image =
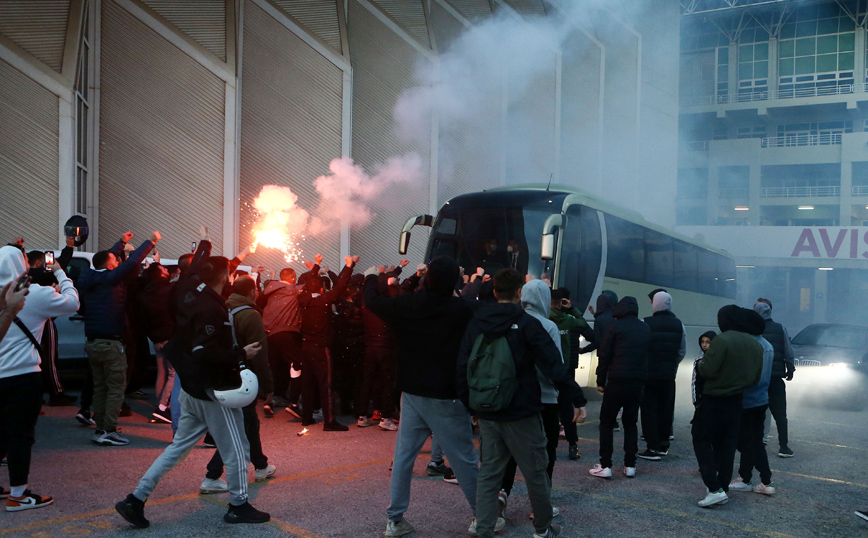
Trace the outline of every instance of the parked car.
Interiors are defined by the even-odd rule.
[[[791,339],[797,366],[818,366],[851,367],[862,366],[862,360],[868,350],[868,327],[862,326],[827,323],[811,324]]]
[[[868,378],[866,368],[868,357],[868,327],[855,325],[821,323],[810,325],[797,334],[792,340],[796,366],[797,369],[788,399],[793,402],[801,401],[813,405],[858,411],[864,409],[868,402]]]

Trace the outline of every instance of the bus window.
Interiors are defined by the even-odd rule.
[[[723,287],[720,277],[718,265],[718,258],[717,254],[711,251],[700,249],[698,253],[698,292],[710,295],[720,295]]]
[[[561,236],[562,245],[559,266],[558,286],[567,288],[571,291],[573,304],[582,311],[593,300],[592,296],[600,268],[602,255],[602,242],[599,218],[596,210],[578,205],[572,205],[567,208],[564,230]]]
[[[682,241],[674,240],[673,287],[690,291],[697,291],[697,249],[692,245]]]
[[[638,225],[608,214],[605,219],[607,228],[608,240],[608,246],[607,275],[613,278],[639,282],[645,282],[645,244],[644,229]]]
[[[734,299],[736,296],[736,271],[734,261],[726,257],[717,255],[718,261],[718,273],[720,279],[718,289],[721,296]]]
[[[673,247],[671,238],[661,233],[651,230],[645,230],[645,282],[659,286],[668,287],[673,286]]]

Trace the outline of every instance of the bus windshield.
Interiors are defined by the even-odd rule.
[[[513,267],[523,274],[529,273],[539,278],[551,278],[551,270],[554,266],[554,260],[540,260],[541,241],[544,222],[549,215],[560,212],[560,200],[553,200],[551,193],[543,193],[535,200],[524,197],[519,201],[514,198],[498,205],[496,200],[479,200],[479,205],[452,203],[444,206],[435,222],[429,241],[429,259],[444,255],[455,258],[469,275],[481,266],[487,274],[493,275],[502,268]]]

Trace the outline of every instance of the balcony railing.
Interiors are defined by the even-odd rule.
[[[721,188],[718,192],[719,198],[733,199],[734,198],[749,198],[749,189],[745,188]]]
[[[855,84],[844,84],[840,85],[798,89],[770,90],[754,92],[740,93],[730,96],[729,94],[685,97],[680,101],[683,106],[711,105],[744,102],[764,101],[769,100],[841,95],[866,92],[866,84],[862,83]]]
[[[811,197],[835,197],[840,196],[840,187],[836,186],[816,186],[812,187],[782,187],[762,188],[760,193],[761,197],[768,198],[788,198]]]
[[[854,196],[868,196],[868,186],[853,186],[851,189],[851,194]]]
[[[708,151],[709,147],[709,141],[692,141],[686,143],[685,146],[686,149],[692,151]]]
[[[762,148],[781,147],[808,146],[827,145],[840,145],[842,142],[842,133],[827,133],[815,135],[802,134],[776,137],[768,137],[762,139]]]

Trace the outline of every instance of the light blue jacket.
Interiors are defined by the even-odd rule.
[[[768,404],[768,392],[774,356],[774,348],[766,339],[761,336],[753,336],[763,348],[763,365],[760,380],[757,384],[746,388],[743,394],[743,409],[748,409],[762,406]]]

